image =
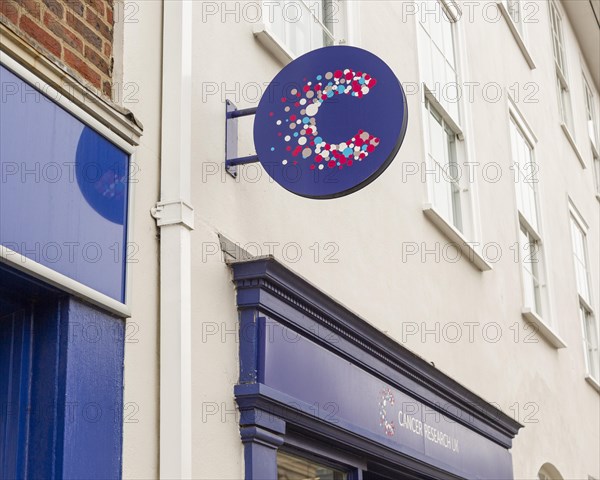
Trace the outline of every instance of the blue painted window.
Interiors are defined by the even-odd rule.
[[[0,243],[18,253],[117,300],[123,302],[125,295],[125,261],[127,214],[129,155],[10,71],[0,65]]]

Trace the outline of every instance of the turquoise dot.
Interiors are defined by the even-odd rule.
[[[351,148],[346,148],[345,150],[344,148],[343,155],[347,157],[351,155],[353,151]]]
[[[271,151],[274,151],[276,149],[273,147],[271,147]]]
[[[337,90],[340,94],[344,93],[345,89],[346,88],[342,85],[339,85]]]
[[[320,144],[322,142],[322,138],[320,137],[316,137],[314,141],[315,141],[315,144]]]
[[[309,117],[304,117],[302,121],[303,121],[304,124],[308,124],[310,120]]]
[[[321,80],[322,78],[321,74],[320,76],[319,74],[316,78],[317,80]]]
[[[298,132],[295,132],[293,135],[294,137],[298,137],[299,136]]]
[[[367,147],[368,146],[363,144],[361,148],[362,151],[366,151]]]
[[[361,85],[365,83],[364,77],[363,79],[362,76],[359,80],[359,84],[361,84]]]

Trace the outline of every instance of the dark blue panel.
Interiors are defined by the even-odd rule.
[[[129,155],[121,150],[5,68],[0,66],[0,243],[23,255],[120,301],[124,300],[125,273],[124,250],[126,242],[128,179]]]
[[[43,287],[33,279],[0,265],[0,303],[13,309],[12,313],[0,317],[0,404],[3,408],[0,422],[0,478],[85,479],[89,478],[106,479],[120,478],[121,470],[124,332],[124,322],[76,299]]]
[[[123,380],[124,336],[124,322],[76,300],[71,298],[68,309],[68,345],[66,363],[64,399],[65,403],[63,474],[64,478],[83,479],[111,479],[120,478],[121,467]]]
[[[0,404],[2,409],[0,413],[0,478],[6,479],[17,478],[24,478],[26,470],[27,422],[28,422],[27,411],[29,395],[31,332],[30,311],[26,307],[8,315],[0,316]]]

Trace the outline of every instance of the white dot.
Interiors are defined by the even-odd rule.
[[[318,112],[318,110],[319,106],[316,104],[314,103],[306,107],[306,115],[311,117],[315,116]]]
[[[307,103],[306,99],[302,98],[304,99],[302,99],[299,101],[300,105],[305,105]]]
[[[276,123],[278,126],[282,124],[281,120],[278,120]]]
[[[307,140],[306,137],[300,137],[298,141],[298,144],[301,145],[305,145]]]
[[[284,159],[282,162],[283,165],[287,165],[288,161]]]
[[[321,170],[324,168],[323,164],[320,164],[318,168]]]
[[[291,138],[289,135],[286,135],[284,138],[286,142],[289,142]]]

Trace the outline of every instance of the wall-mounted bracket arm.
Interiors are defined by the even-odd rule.
[[[227,172],[235,178],[237,175],[237,166],[257,162],[259,161],[257,154],[242,157],[238,157],[238,118],[256,114],[257,107],[242,109],[238,109],[230,100],[226,100],[226,125],[225,148],[225,167]]]

